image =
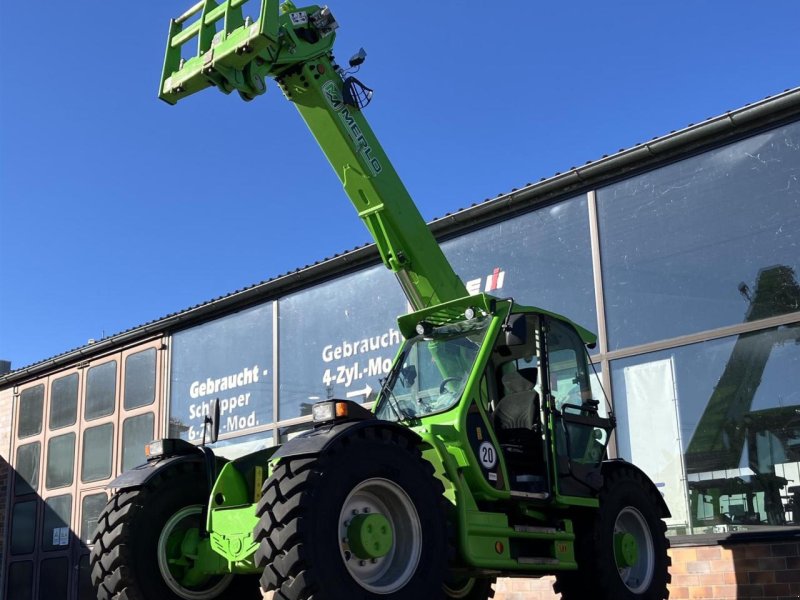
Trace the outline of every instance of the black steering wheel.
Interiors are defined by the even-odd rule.
[[[447,384],[451,382],[460,382],[462,378],[458,377],[448,377],[443,380],[440,384],[439,389],[439,394],[444,394],[448,392],[446,388]]]

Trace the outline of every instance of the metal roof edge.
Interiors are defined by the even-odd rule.
[[[541,180],[435,219],[428,224],[436,236],[448,236],[508,214],[524,210],[579,190],[608,181],[635,170],[644,170],[744,134],[800,116],[800,86],[737,109],[631,147]],[[232,293],[166,316],[56,356],[10,372],[0,377],[0,388],[20,382],[49,370],[67,366],[77,360],[99,355],[130,343],[161,333],[184,327],[205,318],[242,309],[261,301],[265,301],[355,269],[373,264],[380,259],[375,244],[367,244]]]
[[[587,189],[633,171],[644,171],[680,156],[690,155],[702,148],[718,144],[734,137],[800,116],[800,86],[740,108],[655,138],[649,142],[641,143],[569,170],[499,195],[433,220],[429,225],[437,235],[445,235],[467,223],[478,224],[489,212],[495,217],[564,196],[577,189]]]

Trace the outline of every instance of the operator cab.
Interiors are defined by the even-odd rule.
[[[535,313],[510,315],[505,335],[500,334],[487,369],[496,383],[496,393],[489,403],[489,415],[507,467],[510,488],[513,492],[534,493],[550,493],[552,479],[557,480],[558,490],[563,495],[592,496],[601,485],[600,464],[604,457],[613,422],[607,416],[605,397],[587,353],[584,340],[570,324],[553,316]],[[547,449],[554,443],[556,451],[554,460],[549,462]]]
[[[454,429],[463,431],[485,482],[492,488],[543,499],[552,497],[556,492],[568,496],[593,497],[601,486],[600,466],[613,425],[605,410],[607,405],[600,384],[591,385],[596,376],[586,351],[585,340],[570,322],[542,312],[517,313],[508,316],[495,341],[488,341],[487,336],[496,317],[487,311],[459,321],[450,321],[434,327],[420,320],[416,336],[408,338],[381,391],[375,410],[376,418],[392,421],[402,421],[414,426],[438,415],[462,415],[466,422]],[[505,470],[503,475],[497,454],[501,455]],[[448,424],[448,417],[444,416],[436,422]]]

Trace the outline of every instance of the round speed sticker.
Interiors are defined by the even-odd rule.
[[[493,469],[497,463],[497,454],[495,449],[491,443],[487,442],[483,442],[479,448],[479,459],[484,469],[489,470]]]

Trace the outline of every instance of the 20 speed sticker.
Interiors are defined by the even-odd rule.
[[[497,454],[493,445],[489,442],[484,442],[480,445],[478,453],[480,462],[484,469],[491,470],[497,465]]]

